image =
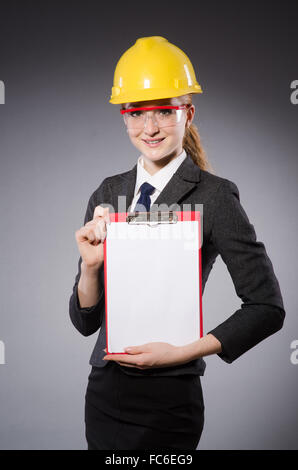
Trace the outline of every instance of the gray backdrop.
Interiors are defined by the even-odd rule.
[[[204,93],[194,98],[196,118],[203,144],[216,173],[233,181],[239,186],[241,201],[271,259],[281,287],[287,315],[283,329],[255,347],[229,366],[216,355],[206,357],[207,369],[202,380],[206,410],[206,421],[199,449],[297,449],[298,422],[298,366],[291,362],[291,342],[298,339],[297,302],[297,138],[298,106],[291,102],[291,82],[298,79],[297,54],[297,10],[292,1],[269,2],[210,2],[191,1],[184,5],[166,1],[145,3],[133,1],[107,5],[98,1],[72,2],[2,2],[0,18],[0,79],[5,83],[5,104],[0,105],[1,296],[0,339],[5,346],[5,364],[0,365],[0,449],[85,449],[84,422],[84,397],[90,368],[88,361],[98,333],[86,339],[73,328],[68,315],[68,307],[79,256],[74,233],[82,224],[89,196],[105,177],[132,169],[139,154],[130,142],[121,121],[118,107],[109,104],[114,68],[120,56],[140,36],[162,35],[188,53]],[[212,271],[203,296],[204,332],[208,331],[233,313],[241,304],[224,263],[219,257]],[[264,177],[268,183],[264,189]]]

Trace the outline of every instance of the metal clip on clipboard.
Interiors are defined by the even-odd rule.
[[[160,212],[162,211],[155,211],[151,212],[134,212],[128,215],[125,221],[130,224],[145,224],[153,227],[158,225],[162,223],[166,223],[170,224],[177,223],[178,219],[177,214],[172,211]]]

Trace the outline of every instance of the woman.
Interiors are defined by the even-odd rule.
[[[282,327],[285,314],[280,288],[263,243],[257,241],[255,231],[240,203],[238,187],[231,181],[213,174],[200,143],[200,138],[194,123],[195,107],[192,103],[192,94],[201,92],[192,64],[183,52],[164,38],[155,36],[140,39],[120,58],[115,71],[111,102],[119,104],[129,138],[141,154],[132,170],[106,178],[90,197],[83,226],[75,233],[80,255],[78,271],[70,300],[70,317],[75,327],[85,336],[92,334],[100,328],[99,336],[90,359],[91,371],[86,392],[85,418],[88,449],[164,449],[197,449],[204,423],[204,404],[200,378],[205,370],[204,356],[213,354],[230,363]],[[177,206],[203,204],[204,210],[202,257],[202,293],[216,257],[220,254],[230,273],[238,295],[243,301],[242,306],[226,320],[196,342],[180,347],[158,342],[141,345],[131,345],[124,355],[105,355],[106,341],[103,244],[110,210],[119,211],[124,197],[124,211],[149,210],[155,205]]]

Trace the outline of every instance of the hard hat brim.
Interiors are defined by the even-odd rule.
[[[112,98],[108,101],[113,104],[120,104],[136,102],[143,101],[148,101],[160,99],[164,99],[177,97],[182,96],[188,94],[193,94],[202,93],[202,90],[199,84],[196,88],[190,87],[186,89],[181,89],[173,92],[173,89],[167,90],[156,90],[150,89],[134,90],[133,94],[132,92],[126,94],[121,92],[121,94],[119,97],[115,96],[111,97]]]

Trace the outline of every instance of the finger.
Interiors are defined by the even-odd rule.
[[[106,217],[109,221],[109,207],[105,208],[99,205],[100,206],[96,206],[94,210],[93,219],[96,217]]]
[[[89,221],[83,226],[88,227],[95,227],[100,220],[105,220],[105,218],[97,216],[96,217]]]
[[[89,229],[93,229],[95,237],[92,237],[93,236],[87,237],[92,241],[93,238],[95,239],[97,244],[101,242],[102,243],[103,243],[106,237],[107,233],[105,229],[105,223],[102,218],[97,218],[98,222],[95,220],[90,221],[86,223],[84,227]]]
[[[129,364],[134,364],[136,360],[136,358],[128,355],[112,354],[114,355],[105,355],[103,359],[107,361],[120,361]]]
[[[78,242],[82,242],[89,241],[90,243],[97,242],[101,239],[97,237],[92,228],[83,226],[80,230],[76,231],[76,238]]]
[[[90,221],[86,223],[85,226],[85,227],[89,227],[91,225],[95,223],[92,221]]]
[[[103,217],[106,222],[106,223],[110,225],[111,223],[109,212],[107,210],[107,213],[103,216],[105,217]]]
[[[143,344],[143,346],[133,346],[125,348],[124,349],[125,352],[129,354],[140,354],[146,351],[146,349]]]
[[[105,239],[107,234],[106,227],[106,223],[103,219],[99,219],[94,229],[97,236],[102,242],[103,243]]]
[[[96,216],[100,216],[100,217],[104,216],[105,212],[106,212],[105,208],[99,205],[95,207],[93,215],[93,220]]]

